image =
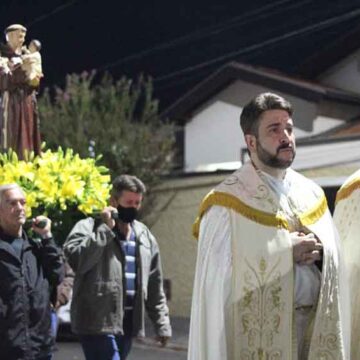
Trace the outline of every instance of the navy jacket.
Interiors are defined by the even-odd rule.
[[[59,249],[56,246],[53,239],[35,240],[28,238],[24,231],[23,236],[22,258],[18,256],[10,243],[4,240],[7,236],[0,231],[0,357],[9,360],[33,360],[51,353],[54,340],[51,333],[50,304],[50,288],[57,286],[62,279],[63,267]]]

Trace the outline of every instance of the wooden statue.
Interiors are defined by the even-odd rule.
[[[1,99],[0,108],[0,149],[4,151],[10,148],[14,150],[18,154],[19,158],[24,158],[26,151],[34,151],[36,155],[40,153],[40,146],[41,142],[40,137],[36,95],[36,91],[38,87],[42,76],[40,49],[40,42],[37,41],[30,43],[28,50],[24,45],[27,29],[19,24],[14,24],[9,26],[5,30],[6,44],[0,44],[0,95]]]

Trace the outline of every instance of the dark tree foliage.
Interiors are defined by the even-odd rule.
[[[82,157],[95,157],[102,155],[101,163],[109,168],[112,176],[125,173],[137,175],[149,188],[158,183],[160,176],[167,173],[173,165],[175,130],[173,125],[160,120],[158,114],[158,101],[153,99],[153,92],[152,81],[141,76],[136,82],[124,77],[117,81],[113,80],[110,75],[106,75],[99,81],[94,81],[95,73],[85,73],[79,74],[72,74],[67,76],[64,88],[55,87],[51,89],[46,89],[38,101],[41,120],[42,139],[46,142],[47,147],[56,149],[60,145],[64,148],[71,148]]]

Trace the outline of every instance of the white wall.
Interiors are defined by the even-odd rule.
[[[319,105],[272,89],[251,84],[238,80],[229,86],[195,111],[192,118],[185,126],[185,171],[190,172],[197,171],[216,170],[209,164],[215,164],[221,168],[225,168],[225,164],[221,166],[217,164],[222,163],[229,163],[228,170],[232,161],[234,168],[237,168],[241,149],[245,147],[245,143],[242,132],[240,128],[239,117],[243,106],[252,98],[258,94],[265,91],[271,91],[283,96],[291,102],[295,110],[294,118],[295,126],[295,133],[297,138],[306,137],[323,131],[342,123],[344,119],[339,119],[323,114],[319,115]],[[332,111],[331,104],[325,111],[330,114]]]
[[[201,167],[207,164],[236,161],[240,159],[240,150],[245,144],[239,124],[239,115],[242,108],[220,101],[215,101],[197,115],[186,125],[185,132],[185,171],[201,171]]]
[[[319,81],[324,84],[360,94],[360,50],[358,50],[328,70],[319,77]]]
[[[311,132],[302,130],[302,129],[295,127],[294,132],[297,139],[304,138],[309,137],[307,136],[319,134],[337,126],[343,124],[343,120],[336,119],[329,117],[319,116],[318,115],[313,122],[313,128]]]

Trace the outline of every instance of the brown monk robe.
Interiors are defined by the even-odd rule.
[[[36,96],[36,89],[30,86],[27,79],[26,74],[20,67],[21,61],[21,49],[25,40],[26,29],[21,25],[11,25],[5,31],[7,39],[7,44],[0,45],[0,56],[5,59],[8,59],[8,67],[0,67],[0,94],[1,98],[0,117],[0,146],[1,150],[12,149],[17,153],[19,158],[23,158],[26,151],[33,151],[39,155],[41,145],[37,107]]]

